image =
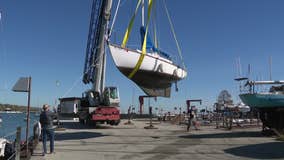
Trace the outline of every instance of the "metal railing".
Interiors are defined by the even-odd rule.
[[[21,151],[23,151],[26,146],[27,148],[27,144],[21,145],[21,137],[22,127],[18,127],[17,126],[16,131],[11,132],[0,138],[6,139],[8,142],[6,143],[12,144],[13,149],[13,153],[8,157],[4,155],[4,157],[0,157],[0,159],[10,160],[14,159],[16,160],[20,160],[21,155]],[[34,122],[36,123],[33,123],[33,126],[37,125],[38,122]],[[38,137],[30,136],[34,139]],[[34,133],[33,133],[34,135],[36,134]],[[27,152],[26,155],[27,157]]]
[[[6,139],[8,142],[7,141],[4,149],[3,147],[4,150],[7,147],[7,144],[11,144],[14,149],[13,153],[7,157],[5,154],[6,154],[8,153],[5,153],[5,150],[4,151],[4,157],[2,158],[9,160],[15,159],[16,160],[20,160],[20,153],[21,147],[20,149],[21,133],[21,127],[17,127],[16,131],[11,132],[0,138]],[[12,139],[14,139],[14,142],[11,142]]]

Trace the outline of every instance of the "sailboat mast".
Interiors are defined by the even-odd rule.
[[[144,0],[142,0],[142,17],[141,15],[142,23],[142,27],[144,27]]]

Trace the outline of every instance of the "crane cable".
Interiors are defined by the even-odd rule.
[[[119,0],[116,8],[113,20],[111,26],[110,31],[108,35],[108,40],[111,36],[111,35],[113,28],[114,24],[116,20],[117,15],[120,4],[121,0]]]
[[[125,34],[123,40],[121,47],[124,48],[125,48],[127,42],[129,38],[130,32],[131,32],[134,21],[135,18],[138,11],[139,7],[141,3],[141,0],[139,0],[136,6],[135,12],[131,18],[131,19],[128,26]]]
[[[153,12],[153,16],[152,21],[153,25],[154,37],[154,46],[157,48],[159,48],[158,44],[157,31],[157,22],[156,24],[157,18],[157,11],[156,7],[157,9],[156,5],[157,7],[156,2],[155,0],[153,3],[153,8],[154,8]]]
[[[82,80],[83,79],[83,75],[82,75],[77,79],[75,80],[70,88],[64,93],[62,97],[66,97],[73,89],[73,88],[77,86],[81,79]],[[94,62],[95,63],[99,61],[99,59],[100,59],[104,56],[105,52],[101,55],[101,56],[96,58]],[[91,70],[89,69],[93,66],[89,66],[87,70]]]
[[[171,30],[174,37],[174,38],[178,51],[182,64],[182,65],[185,70],[185,66],[181,52],[180,46],[176,37],[175,31],[173,25],[173,24],[170,17],[168,10],[166,5],[165,0],[163,0],[163,2],[165,9],[167,17],[169,21]]]
[[[148,12],[146,25],[146,29],[144,37],[144,39],[142,47],[142,53],[139,58],[137,63],[134,68],[128,76],[128,78],[130,78],[131,79],[136,73],[139,69],[142,64],[144,58],[146,54],[147,37],[148,30],[149,26],[148,28],[149,25],[151,12],[153,1],[154,0],[149,0],[148,3]]]

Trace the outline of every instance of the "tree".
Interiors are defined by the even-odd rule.
[[[217,103],[219,104],[223,104],[224,105],[225,104],[232,105],[233,103],[232,97],[230,93],[226,90],[222,90],[219,95],[217,99]]]

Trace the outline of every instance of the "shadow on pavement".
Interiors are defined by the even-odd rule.
[[[96,125],[92,125],[82,124],[78,122],[63,122],[60,127],[62,127],[68,129],[109,129],[113,127],[110,126],[106,126],[98,124]]]
[[[284,158],[284,149],[283,151],[284,146],[284,142],[271,142],[267,143],[257,144],[242,146],[224,150],[226,153],[238,156],[249,158],[262,159],[275,159]]]
[[[107,135],[104,135],[100,133],[93,132],[81,131],[83,132],[79,132],[65,133],[56,133],[55,138],[56,141],[70,140],[74,140],[85,139],[94,138],[106,136]]]
[[[265,137],[260,133],[262,132],[256,131],[251,131],[249,132],[232,132],[222,133],[206,134],[190,135],[184,135],[179,137],[182,138],[190,138],[194,139],[197,138],[195,139],[206,138],[231,138],[248,137]]]

